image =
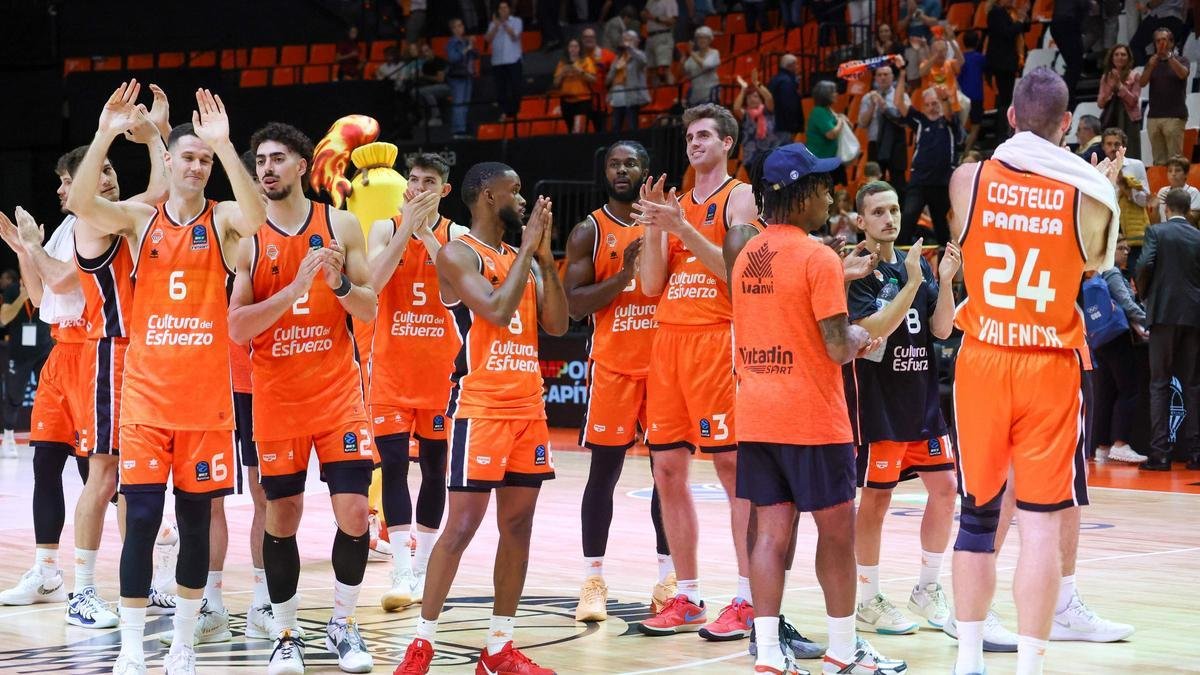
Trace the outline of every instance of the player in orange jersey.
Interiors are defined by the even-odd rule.
[[[442,301],[450,308],[464,342],[457,359],[449,411],[452,418],[448,521],[432,552],[415,637],[395,673],[428,673],[437,623],[463,554],[483,519],[495,489],[500,538],[495,561],[495,600],[486,645],[477,663],[475,674],[553,675],[553,671],[538,666],[512,646],[515,617],[529,561],[529,545],[536,503],[543,481],[554,477],[538,356],[538,326],[553,336],[565,334],[569,321],[567,303],[550,248],[552,219],[551,201],[539,196],[521,236],[519,249],[503,243],[505,232],[519,232],[526,202],[520,194],[521,182],[515,171],[500,162],[486,162],[472,166],[464,177],[461,197],[472,213],[471,231],[440,249],[437,262]]]
[[[1083,319],[1075,303],[1084,270],[1097,268],[1108,255],[1117,211],[1113,184],[1123,158],[1102,163],[1105,176],[1058,146],[1070,125],[1067,87],[1060,77],[1047,67],[1028,72],[1016,89],[1007,120],[1020,132],[999,147],[992,160],[960,167],[952,176],[953,234],[961,244],[967,299],[959,305],[955,321],[965,335],[957,360],[954,398],[959,437],[958,465],[962,512],[955,548],[953,577],[959,646],[955,673],[983,673],[983,626],[995,586],[995,538],[1003,494],[1010,489],[1015,492],[1021,547],[1013,590],[1018,610],[1018,674],[1040,673],[1060,583],[1061,527],[1071,508],[1087,504],[1084,458],[1081,375],[1085,345]]]
[[[735,498],[737,437],[734,422],[734,383],[730,327],[731,314],[721,247],[727,230],[735,224],[758,224],[760,219],[750,186],[727,175],[727,159],[738,137],[738,125],[728,109],[705,103],[684,112],[688,159],[696,174],[695,187],[680,199],[662,194],[662,179],[652,188],[648,182],[636,207],[646,231],[640,274],[644,294],[659,298],[655,316],[659,324],[650,355],[653,366],[647,380],[647,443],[654,454],[654,480],[662,502],[665,529],[678,576],[678,594],[661,613],[639,625],[641,632],[652,636],[699,630],[707,640],[731,640],[749,637],[754,616],[747,548],[748,501]],[[711,454],[717,475],[730,500],[732,529],[738,569],[737,594],[712,623],[705,626],[707,610],[701,599],[697,558],[698,523],[688,481],[690,454],[696,450]]]
[[[609,200],[574,227],[567,243],[567,264],[564,283],[573,319],[589,318],[594,330],[589,345],[588,404],[579,443],[591,451],[591,462],[581,507],[585,575],[575,619],[580,622],[606,620],[607,587],[602,573],[613,509],[613,493],[620,477],[626,451],[635,444],[638,429],[645,429],[645,393],[651,343],[656,325],[653,317],[656,300],[643,294],[636,274],[644,239],[644,227],[633,220],[632,206],[649,169],[649,155],[637,141],[617,141],[605,152],[605,187]],[[651,518],[656,532],[659,575],[652,592],[651,609],[656,613],[676,592],[673,567],[663,529],[660,503],[656,489],[651,496]]]
[[[440,202],[450,191],[448,164],[437,154],[420,154],[410,162],[407,193],[399,216],[373,223],[368,242],[372,286],[379,289],[379,316],[374,325],[368,398],[374,441],[382,463],[382,497],[384,517],[393,546],[391,586],[381,597],[381,607],[389,612],[420,601],[429,559],[445,509],[448,420],[446,413],[455,358],[462,344],[449,311],[439,301],[440,288],[435,262],[439,250],[447,243],[468,230],[437,214]],[[422,483],[416,499],[416,526],[407,480],[411,440],[415,438]],[[409,556],[410,530],[417,547]]]
[[[278,633],[266,672],[281,675],[304,672],[304,644],[297,621],[300,561],[296,538],[300,523],[310,450],[315,450],[330,496],[337,527],[331,556],[335,576],[333,616],[327,624],[325,645],[345,672],[368,672],[373,664],[353,617],[369,553],[367,492],[376,456],[371,445],[361,387],[361,374],[349,325],[350,317],[369,322],[375,315],[376,297],[368,282],[365,246],[360,227],[354,215],[305,198],[302,183],[311,159],[312,142],[295,127],[272,122],[251,137],[260,185],[268,198],[266,219],[256,235],[241,245],[229,314],[230,336],[236,343],[250,342],[253,382],[253,423],[262,484],[267,501],[263,562]]]
[[[194,638],[208,569],[210,500],[231,491],[233,483],[233,410],[229,370],[226,285],[239,238],[252,235],[266,216],[264,204],[229,139],[229,121],[221,100],[206,90],[197,90],[192,122],[171,129],[165,158],[171,182],[168,199],[154,206],[128,201],[112,203],[94,194],[109,145],[144,114],[135,105],[141,86],[133,80],[122,84],[105,103],[96,135],[76,174],[67,207],[97,230],[129,238],[135,252],[135,280],[121,398],[120,441],[121,455],[120,484],[126,503],[126,532],[121,559],[121,652],[114,667],[114,673],[145,673],[143,639],[155,536],[161,523],[168,477],[174,481],[180,545],[176,574],[179,593],[174,620],[175,640],[164,662],[167,673],[195,672]],[[213,202],[203,195],[216,156],[229,179],[237,202]]]

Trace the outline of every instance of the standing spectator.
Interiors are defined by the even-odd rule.
[[[649,72],[648,79],[651,87],[663,84],[674,84],[674,76],[670,69],[673,62],[674,47],[673,28],[678,19],[679,14],[676,0],[649,0],[642,12],[642,17],[647,26],[647,38],[646,49],[648,58]]]
[[[623,36],[626,31],[639,31],[640,25],[636,8],[631,5],[627,5],[621,8],[619,14],[608,20],[604,25],[602,44],[607,48],[615,52],[620,50],[623,45]]]
[[[564,38],[563,34],[560,14],[562,9],[562,0],[540,0],[537,4],[537,21],[542,34],[543,41],[542,48],[548,52],[562,46]]]
[[[959,91],[966,97],[970,104],[968,115],[971,127],[964,144],[964,152],[973,149],[981,129],[984,103],[984,74],[986,67],[986,58],[978,50],[980,37],[977,31],[969,30],[963,34],[964,51],[961,55],[961,69],[957,78]]]
[[[50,335],[49,324],[41,321],[38,309],[31,301],[22,281],[6,288],[3,293],[3,303],[0,307],[0,324],[8,335],[9,359],[3,367],[3,420],[5,445],[11,448],[12,436],[25,403],[26,391],[31,379],[31,375],[40,373],[54,343]]]
[[[857,119],[858,127],[868,129],[868,140],[867,157],[869,161],[878,162],[883,176],[900,194],[905,192],[907,164],[907,132],[901,114],[895,104],[895,72],[890,65],[875,68],[872,91],[862,98]],[[907,93],[904,98],[908,103]]]
[[[811,153],[819,158],[832,158],[837,156],[838,136],[842,129],[850,123],[845,116],[833,112],[832,107],[836,99],[836,83],[823,79],[815,84],[812,91],[814,106],[808,118],[806,131],[805,144]],[[846,185],[846,175],[844,166],[840,166],[829,173],[835,185]]]
[[[1126,156],[1116,184],[1120,217],[1121,233],[1125,236],[1130,246],[1130,265],[1136,265],[1142,246],[1144,234],[1149,223],[1146,208],[1150,195],[1145,166],[1142,161]],[[1126,136],[1122,130],[1114,127],[1104,130],[1102,143],[1106,156],[1115,161],[1118,152],[1126,148]]]
[[[1136,452],[1128,443],[1141,392],[1138,385],[1133,341],[1135,333],[1141,341],[1147,338],[1145,310],[1137,303],[1125,274],[1130,246],[1123,238],[1118,238],[1115,251],[1115,265],[1100,272],[1116,305],[1126,316],[1130,329],[1105,344],[1093,347],[1095,366],[1093,373],[1095,412],[1092,416],[1092,435],[1097,460],[1109,459],[1117,461],[1138,463],[1146,461],[1146,457]]]
[[[918,36],[910,36],[907,45],[903,53],[903,58],[906,64],[904,75],[907,86],[914,89],[919,87],[921,82],[920,65],[930,58],[930,49],[928,40],[924,37]]]
[[[435,54],[427,41],[420,44],[420,60],[422,64],[417,85],[418,95],[422,103],[427,125],[433,127],[442,126],[444,114],[448,114],[452,93],[447,80],[448,62]]]
[[[803,117],[802,104],[797,73],[798,67],[798,58],[790,53],[780,57],[779,71],[768,83],[767,87],[775,104],[775,127],[777,131],[793,136],[803,130]]]
[[[409,13],[405,25],[405,40],[408,42],[417,42],[423,39],[427,12],[428,0],[409,0]]]
[[[447,46],[449,67],[447,78],[450,86],[453,104],[451,116],[452,133],[458,137],[468,137],[467,124],[467,117],[472,97],[478,54],[474,46],[474,38],[466,35],[464,21],[456,18],[450,21],[449,25],[452,35]]]
[[[935,39],[932,43],[930,56],[920,64],[919,70],[921,77],[921,89],[941,87],[945,89],[949,98],[952,112],[958,115],[962,110],[957,83],[957,76],[961,69],[962,64],[961,57],[951,50],[949,40],[940,37]],[[960,114],[960,124],[964,121]]]
[[[1150,329],[1150,371],[1151,441],[1150,458],[1141,468],[1151,470],[1170,470],[1169,423],[1170,381],[1173,374],[1182,384],[1187,414],[1177,432],[1176,447],[1189,454],[1188,469],[1200,469],[1200,385],[1200,232],[1184,218],[1190,207],[1190,197],[1183,190],[1173,190],[1164,198],[1168,220],[1153,226],[1147,233],[1144,252],[1136,267],[1137,286],[1146,299],[1147,322]]]
[[[1132,53],[1129,47],[1123,44],[1115,44],[1108,51],[1102,65],[1100,87],[1097,102],[1102,111],[1100,119],[1101,127],[1118,127],[1125,131],[1129,142],[1127,151],[1129,155],[1137,158],[1141,157],[1140,139],[1142,124],[1142,109],[1140,99],[1141,84],[1140,75],[1133,67]]]
[[[563,57],[556,66],[553,81],[561,96],[561,112],[569,132],[578,134],[586,132],[586,123],[593,110],[592,85],[597,78],[597,69],[591,58],[582,53],[580,40],[570,39],[567,43]]]
[[[335,62],[338,68],[338,80],[357,79],[361,76],[361,63],[360,58],[357,26],[352,25],[348,29],[345,38],[335,44]]]
[[[1076,98],[1076,89],[1081,75],[1084,58],[1084,49],[1082,31],[1082,26],[1087,14],[1088,0],[1055,0],[1052,18],[1050,25],[1050,34],[1058,47],[1059,53],[1065,64],[1065,71],[1063,77],[1067,85],[1069,94],[1068,110],[1074,110]]]
[[[755,163],[759,156],[783,144],[790,142],[790,135],[777,133],[774,112],[774,100],[769,90],[760,83],[757,69],[753,69],[750,84],[738,75],[737,81],[741,88],[733,104],[733,114],[742,125],[740,136],[742,143],[742,163],[748,166]]]
[[[742,8],[744,13],[747,31],[750,33],[758,33],[769,29],[765,5],[765,0],[742,0]]]
[[[613,66],[608,73],[608,101],[613,117],[612,131],[617,134],[627,128],[632,131],[638,127],[638,115],[641,107],[649,103],[651,99],[646,82],[647,56],[638,47],[640,37],[637,31],[629,30],[624,33],[624,40]]]
[[[1146,12],[1130,40],[1130,45],[1136,65],[1146,65],[1151,41],[1157,43],[1159,30],[1166,29],[1171,33],[1173,42],[1184,39],[1187,33],[1184,21],[1188,3],[1183,0],[1149,0],[1146,4],[1138,3],[1138,10]]]
[[[883,56],[893,54],[902,54],[904,51],[904,46],[897,41],[895,33],[890,24],[884,23],[877,27],[868,57]]]
[[[496,87],[496,94],[501,113],[500,122],[516,117],[521,99],[522,69],[522,54],[521,35],[523,31],[523,21],[518,17],[512,16],[510,6],[507,0],[501,0],[497,5],[485,38],[491,45],[491,64]]]
[[[987,13],[988,39],[986,53],[987,68],[991,75],[996,89],[997,125],[998,140],[1003,141],[1012,133],[1007,118],[1007,112],[1012,102],[1012,97],[1019,68],[1019,55],[1017,43],[1029,29],[1028,5],[1023,3],[1017,10],[1017,18],[1013,18],[1009,11],[1013,8],[1013,0],[996,0]]]
[[[950,235],[947,216],[950,208],[948,188],[950,176],[956,166],[957,150],[963,139],[963,130],[958,117],[952,112],[949,92],[943,87],[927,88],[922,93],[922,111],[911,105],[905,94],[905,84],[899,83],[896,88],[894,104],[904,120],[915,131],[911,178],[906,190],[902,212],[901,234],[898,241],[913,242],[914,232],[923,210],[928,206],[930,218],[939,244],[944,245],[949,241]]]
[[[706,26],[701,26],[695,30],[691,52],[683,64],[683,69],[690,82],[687,101],[689,107],[715,101],[719,80],[716,71],[720,64],[720,53],[712,45],[714,35],[712,30]]]
[[[1093,115],[1081,115],[1078,121],[1076,134],[1078,142],[1077,154],[1090,163],[1098,162],[1106,157],[1102,144],[1102,128],[1099,118]]]
[[[846,23],[847,4],[849,0],[807,0],[808,9],[819,25],[818,34],[818,41],[820,46],[834,46],[847,44]]]
[[[803,25],[803,0],[780,0],[780,12],[785,28],[797,28]]]
[[[593,110],[590,116],[594,132],[603,132],[607,127],[607,114],[606,116],[608,74],[616,58],[615,52],[599,46],[595,29],[588,27],[581,32],[580,38],[582,53],[591,59],[596,69],[596,80],[592,83],[593,101]]]
[[[938,24],[942,11],[941,0],[906,0],[900,7],[900,24],[908,27],[907,35],[911,38],[920,37],[929,40],[932,36],[931,28]]]
[[[1168,157],[1182,153],[1184,129],[1188,116],[1186,101],[1186,85],[1189,72],[1189,62],[1177,52],[1172,32],[1166,28],[1161,28],[1154,32],[1155,52],[1143,68],[1138,81],[1142,87],[1149,86],[1149,107],[1146,126],[1150,141],[1154,165],[1165,164]]]
[[[1177,155],[1167,159],[1167,171],[1168,185],[1161,188],[1151,201],[1149,207],[1158,209],[1160,222],[1165,221],[1167,217],[1165,207],[1165,197],[1171,190],[1184,190],[1189,196],[1191,201],[1186,217],[1194,225],[1200,222],[1200,189],[1187,183],[1190,167],[1190,163],[1185,157]]]

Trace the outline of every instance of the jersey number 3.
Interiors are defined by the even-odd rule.
[[[998,285],[1006,285],[1012,282],[1016,265],[1016,254],[1013,248],[1005,244],[993,242],[985,242],[985,254],[990,258],[999,258],[1002,262],[1001,267],[991,267],[983,273],[983,290],[984,300],[988,305],[1002,309],[1015,310],[1018,298],[1035,302],[1035,311],[1040,313],[1046,311],[1048,303],[1056,299],[1056,290],[1050,287],[1050,272],[1046,270],[1036,271],[1038,257],[1040,252],[1038,248],[1030,248],[1023,263],[1014,294],[1010,294],[994,289]],[[1037,274],[1037,285],[1030,285],[1035,273]]]

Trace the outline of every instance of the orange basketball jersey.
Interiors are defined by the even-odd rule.
[[[1076,303],[1086,259],[1078,224],[1081,193],[1069,184],[1014,169],[996,160],[987,160],[977,170],[967,222],[960,239],[967,298],[957,307],[955,323],[968,337],[1001,347],[1081,349],[1085,347],[1084,321]]]
[[[115,338],[127,338],[129,334],[133,296],[133,286],[132,277],[134,266],[129,244],[123,236],[115,236],[111,245],[100,257],[87,259],[76,254],[78,273],[85,301],[84,319],[89,339]]]
[[[452,385],[455,358],[462,346],[451,313],[440,302],[439,283],[434,261],[421,240],[414,236],[408,243],[397,266],[388,282],[378,293],[379,305],[373,340],[369,397],[369,404],[444,411]],[[443,247],[450,239],[451,220],[440,217],[433,229],[433,235]],[[394,231],[401,225],[401,216],[392,218]]]
[[[366,423],[361,386],[361,376],[350,326],[350,317],[319,272],[308,293],[295,302],[271,327],[251,340],[251,357],[254,385],[253,408],[255,441],[273,441],[326,433],[352,423]],[[288,235],[268,220],[255,236],[251,270],[255,301],[262,301],[279,292],[293,281],[304,257],[310,249],[326,247],[334,238],[327,205],[310,201],[310,215],[304,226],[294,235]]]
[[[591,318],[594,330],[590,345],[590,358],[615,372],[643,378],[648,370],[652,339],[657,325],[655,319],[656,299],[645,295],[641,289],[637,277],[608,305],[597,311]],[[596,231],[593,255],[595,283],[599,283],[619,274],[624,262],[625,251],[631,243],[643,236],[645,228],[639,224],[626,224],[614,216],[605,206],[592,212],[588,217],[593,223]]]
[[[56,343],[81,344],[88,338],[88,329],[85,319],[81,317],[80,319],[69,320],[56,324],[51,324],[50,330],[51,336]]]
[[[461,300],[448,306],[454,316],[456,328],[463,343],[455,363],[454,382],[447,414],[456,418],[506,419],[544,419],[543,384],[538,356],[536,286],[531,272],[517,309],[507,325],[497,326],[474,314]],[[479,258],[479,269],[495,290],[506,279],[516,259],[516,249],[504,243],[496,250],[467,233],[458,240],[472,249]]]
[[[253,393],[251,372],[252,368],[248,345],[241,345],[229,340],[229,350],[233,391],[237,393]]]
[[[121,424],[180,430],[232,430],[233,410],[228,349],[228,304],[226,292],[230,272],[222,255],[220,239],[212,218],[216,202],[208,200],[200,213],[187,223],[176,223],[166,210],[165,202],[157,204],[157,212],[145,231],[134,270],[135,289],[131,314],[130,345],[126,356],[122,399]]]

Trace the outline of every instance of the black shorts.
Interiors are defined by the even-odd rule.
[[[248,467],[258,467],[259,463],[253,435],[252,393],[234,392],[233,396],[235,419],[235,439],[237,452],[240,458],[241,465]]]
[[[981,99],[970,99],[969,121],[976,125],[980,124],[983,119],[984,109],[984,101]]]
[[[856,463],[853,445],[849,443],[813,446],[750,442],[738,442],[736,497],[746,499],[756,506],[769,506],[784,503],[792,503],[798,511],[812,512],[821,510],[853,500],[855,496]]]

